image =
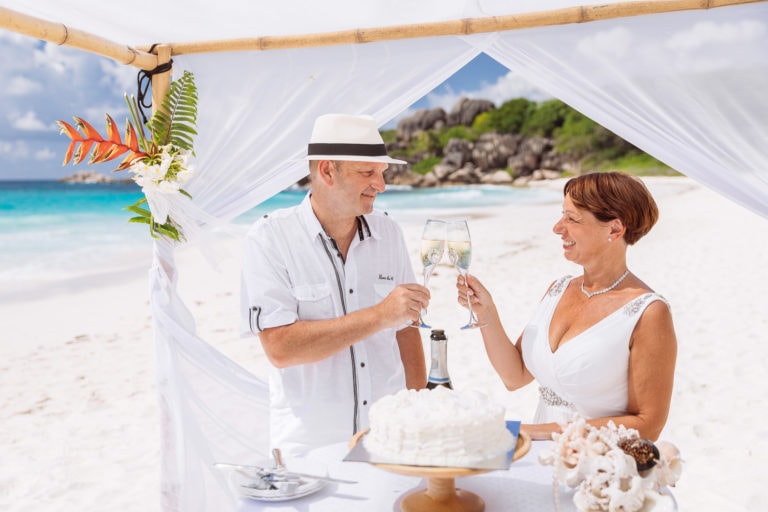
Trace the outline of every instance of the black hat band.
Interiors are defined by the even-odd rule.
[[[387,156],[386,148],[385,144],[357,144],[335,143],[310,143],[308,146],[308,156],[316,155],[359,156],[374,157]]]

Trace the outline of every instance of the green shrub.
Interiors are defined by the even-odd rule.
[[[520,129],[520,133],[525,136],[538,136],[551,137],[557,129],[563,125],[568,114],[573,111],[568,105],[556,99],[544,101],[544,102],[534,107]]]
[[[476,116],[473,122],[472,127],[473,132],[479,135],[484,133],[491,132],[495,130],[494,126],[492,125],[492,121],[491,111],[486,111]]]
[[[428,157],[418,162],[412,166],[411,170],[415,173],[419,174],[424,175],[430,172],[442,159],[441,157]]]
[[[536,103],[524,98],[517,98],[503,103],[499,108],[488,111],[489,117],[489,126],[499,133],[519,133],[527,118],[531,116],[536,107]]]
[[[441,148],[446,146],[450,139],[459,139],[473,142],[478,139],[479,134],[477,134],[473,128],[461,125],[445,128],[438,133],[438,141]]]
[[[381,131],[379,131],[385,144],[390,144],[396,142],[397,138],[397,132],[395,129]]]

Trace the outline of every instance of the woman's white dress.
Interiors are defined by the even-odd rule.
[[[557,280],[542,300],[524,331],[522,341],[522,351],[525,364],[540,386],[539,401],[533,423],[569,422],[577,412],[581,417],[588,418],[622,415],[626,413],[628,398],[628,371],[630,338],[637,322],[648,305],[657,300],[667,301],[657,293],[647,293],[634,299],[575,337],[563,344],[553,353],[550,347],[548,334],[553,313],[563,294],[573,277],[567,276]]]

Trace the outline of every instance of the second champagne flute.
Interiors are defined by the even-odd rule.
[[[445,230],[446,222],[438,219],[428,219],[425,224],[422,236],[420,253],[423,270],[423,283],[426,288],[428,286],[429,278],[437,264],[442,258],[445,248],[446,231]],[[418,327],[415,325],[412,327],[431,328],[431,326],[425,323],[422,317],[426,310],[420,314]]]
[[[471,259],[472,252],[470,235],[468,225],[466,220],[457,220],[449,223],[447,227],[447,243],[449,258],[451,262],[457,269],[461,276],[466,279]],[[466,329],[482,327],[486,324],[478,324],[477,320],[473,312],[469,295],[467,295],[467,299],[469,314],[469,320],[467,324],[461,327],[461,329]]]

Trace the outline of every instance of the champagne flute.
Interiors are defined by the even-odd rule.
[[[442,258],[445,248],[446,239],[445,230],[445,221],[437,219],[428,219],[425,224],[422,235],[420,255],[423,268],[423,283],[426,288],[428,285],[429,279],[436,265]],[[423,314],[427,314],[425,309],[419,316],[419,324],[412,327],[431,328],[431,326],[425,323],[423,319]]]
[[[471,259],[471,240],[468,225],[466,220],[457,220],[449,223],[447,227],[447,243],[449,259],[456,268],[461,276],[466,280]],[[482,327],[486,324],[479,324],[473,312],[469,294],[467,291],[467,299],[469,314],[469,320],[467,324],[461,327],[461,329],[468,329]]]

